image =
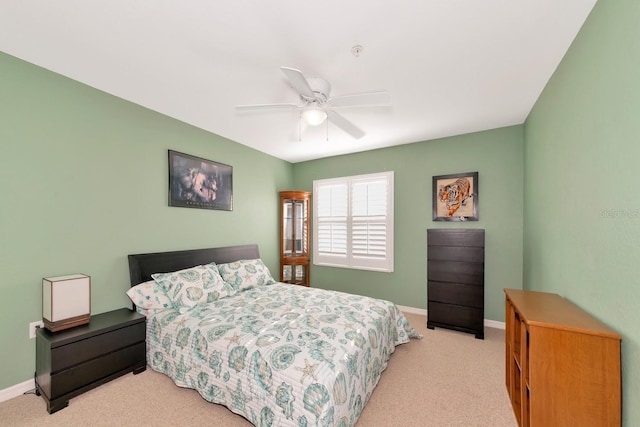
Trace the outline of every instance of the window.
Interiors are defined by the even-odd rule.
[[[393,184],[394,172],[387,172],[314,181],[313,196],[313,241],[314,247],[313,256],[314,264],[319,265],[393,272]]]

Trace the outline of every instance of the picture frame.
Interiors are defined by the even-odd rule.
[[[233,203],[233,170],[232,166],[195,156],[175,151],[170,149],[168,153],[169,177],[169,206],[204,209],[232,211]]]
[[[433,176],[433,221],[478,221],[479,217],[478,211],[479,205],[479,185],[478,172],[463,173],[435,176]]]

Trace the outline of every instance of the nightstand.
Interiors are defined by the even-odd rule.
[[[36,364],[35,381],[37,394],[42,395],[46,402],[48,412],[53,413],[66,407],[70,399],[129,372],[136,374],[143,372],[146,368],[146,317],[127,308],[124,308],[92,316],[88,324],[54,333],[42,328],[38,329],[36,336]]]

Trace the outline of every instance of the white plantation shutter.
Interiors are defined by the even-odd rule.
[[[322,253],[329,255],[346,256],[347,250],[347,197],[348,189],[346,183],[336,183],[318,187],[316,194],[316,198],[315,202],[319,203],[317,210],[316,232],[314,234],[317,239],[317,250]]]
[[[383,173],[314,181],[314,264],[393,272],[393,172]]]

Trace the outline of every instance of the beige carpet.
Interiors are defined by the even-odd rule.
[[[517,426],[506,392],[504,368],[504,331],[485,327],[485,340],[476,340],[473,335],[454,332],[445,329],[427,330],[425,316],[406,314],[411,323],[424,338],[397,347],[370,400],[360,416],[357,427],[399,426],[410,427],[448,427],[452,426],[507,427]],[[0,403],[0,426],[173,426],[198,425],[233,427],[249,427],[251,423],[221,406],[208,403],[194,391],[176,387],[168,377],[148,369],[138,376],[128,374],[71,400],[68,407],[52,415],[47,414],[45,400],[34,395],[25,395]]]

